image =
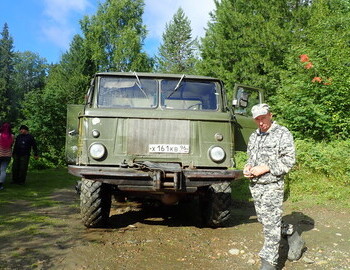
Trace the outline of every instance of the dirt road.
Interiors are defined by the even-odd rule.
[[[33,229],[33,233],[23,233],[20,228],[12,234],[0,238],[0,269],[65,269],[69,270],[90,269],[120,269],[135,270],[172,269],[176,270],[189,269],[219,270],[259,269],[259,259],[257,254],[262,245],[261,225],[257,222],[253,206],[234,204],[233,209],[234,215],[229,227],[216,229],[202,228],[198,219],[196,204],[190,204],[167,208],[151,206],[142,209],[139,204],[130,202],[121,206],[114,202],[108,229],[85,229],[80,221],[76,195],[73,190],[61,190],[53,195],[54,199],[60,202],[57,206],[46,208],[30,207],[23,201],[18,201],[0,210],[15,216],[33,212],[38,218],[35,223],[41,222],[39,231]],[[301,260],[294,262],[286,261],[286,242],[281,247],[280,269],[328,269],[350,269],[350,210],[333,210],[324,206],[311,207],[285,202],[285,219],[297,226],[307,244],[307,248]],[[29,227],[33,221],[29,220],[23,227]]]

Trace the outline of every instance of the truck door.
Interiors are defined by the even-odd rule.
[[[238,84],[236,84],[234,88],[233,110],[236,120],[235,125],[235,151],[246,151],[249,138],[253,131],[257,129],[257,126],[252,118],[251,109],[255,104],[263,103],[264,99],[264,91],[261,89],[249,86]]]
[[[65,149],[66,161],[69,164],[75,164],[78,152],[78,148],[79,128],[79,121],[78,117],[81,112],[83,111],[84,107],[84,105],[74,105],[72,104],[67,106],[67,116],[66,137],[66,145]]]

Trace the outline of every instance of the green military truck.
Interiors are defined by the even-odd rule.
[[[108,220],[111,206],[111,198],[156,199],[166,204],[173,204],[183,200],[198,198],[202,209],[202,217],[208,226],[222,226],[230,216],[231,193],[230,182],[243,176],[241,170],[234,170],[234,153],[238,150],[245,151],[248,137],[256,127],[251,118],[250,107],[263,101],[263,90],[242,85],[236,85],[234,91],[234,99],[229,101],[222,81],[216,78],[188,75],[144,73],[116,73],[107,72],[96,74],[93,78],[86,97],[85,105],[68,105],[67,126],[66,156],[70,173],[81,178],[80,203],[83,224],[87,227],[103,227]]]

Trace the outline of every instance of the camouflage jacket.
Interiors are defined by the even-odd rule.
[[[263,184],[273,183],[282,180],[284,175],[289,172],[295,163],[295,149],[292,135],[287,128],[279,125],[275,122],[273,122],[269,130],[265,133],[260,133],[259,129],[252,133],[249,139],[247,152],[248,154],[248,158],[247,165],[253,166],[266,165],[270,168],[270,172],[252,179],[252,182]]]

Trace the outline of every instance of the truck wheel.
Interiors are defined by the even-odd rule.
[[[205,195],[201,198],[201,202],[200,204],[202,217],[204,222],[207,226],[214,227],[218,227],[225,226],[227,222],[231,216],[231,204],[232,206],[231,188],[230,183],[224,182],[223,183],[213,184],[206,189]]]
[[[105,226],[109,217],[110,210],[111,206],[111,194],[108,185],[104,184],[100,182],[90,180],[82,179],[81,184],[80,203],[81,215],[83,224],[88,228],[96,228]]]

